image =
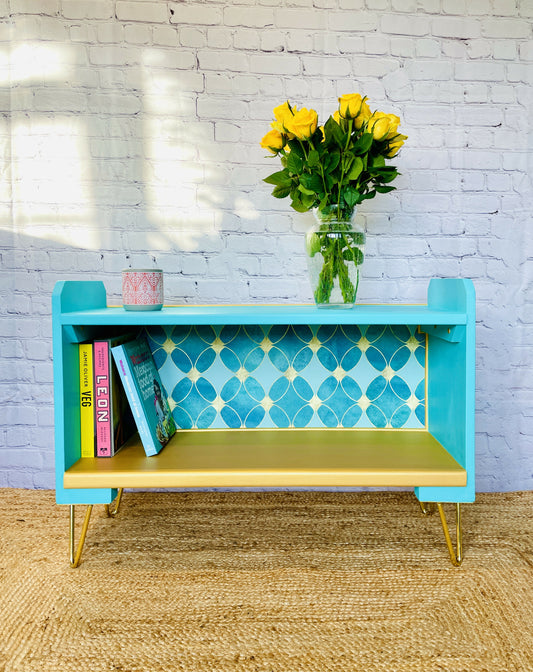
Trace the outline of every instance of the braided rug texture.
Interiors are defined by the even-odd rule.
[[[465,560],[461,568],[454,568],[449,560],[438,515],[424,517],[412,493],[402,492],[250,492],[126,493],[117,519],[106,518],[103,506],[95,506],[80,567],[72,570],[68,562],[68,507],[56,506],[52,492],[0,489],[0,671],[5,672],[181,672],[325,672],[329,671],[444,672],[532,672],[533,664],[533,492],[478,495],[477,503],[463,506]],[[445,505],[453,537],[455,529],[452,505]],[[83,507],[77,507],[77,530],[81,527]]]

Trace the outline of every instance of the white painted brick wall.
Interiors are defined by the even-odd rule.
[[[14,0],[0,2],[0,219],[0,406],[0,486],[53,488],[53,428],[50,295],[56,281],[69,278],[103,279],[111,302],[120,303],[120,271],[123,266],[156,264],[165,270],[168,302],[270,302],[310,300],[301,240],[309,218],[290,212],[288,202],[275,200],[261,178],[271,172],[275,163],[264,157],[258,142],[268,129],[272,108],[287,98],[325,114],[334,111],[337,95],[358,91],[369,95],[371,106],[400,114],[409,141],[396,162],[402,172],[397,191],[366,203],[359,211],[368,231],[368,255],[359,297],[363,301],[423,301],[430,277],[472,277],[478,295],[477,412],[478,488],[485,491],[533,488],[533,390],[531,362],[533,347],[533,265],[531,176],[533,172],[533,3],[529,0],[240,0],[238,4],[219,0]]]

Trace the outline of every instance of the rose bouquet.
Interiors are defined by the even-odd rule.
[[[307,254],[312,258],[320,252],[323,262],[317,285],[313,290],[317,304],[328,304],[334,285],[338,283],[343,303],[354,303],[361,264],[363,259],[362,248],[365,233],[352,231],[350,221],[357,205],[379,193],[388,193],[396,188],[390,185],[399,173],[395,167],[386,164],[386,160],[395,157],[407,137],[398,133],[399,116],[378,111],[371,112],[365,98],[358,94],[349,94],[339,97],[339,107],[323,126],[319,126],[316,111],[303,108],[299,110],[287,101],[274,109],[274,119],[271,130],[262,138],[261,146],[281,159],[282,169],[271,174],[263,180],[274,187],[272,194],[279,199],[290,195],[292,208],[299,212],[314,210],[320,223],[317,231],[307,237]],[[356,269],[355,284],[350,275]]]

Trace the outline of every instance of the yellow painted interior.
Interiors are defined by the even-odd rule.
[[[405,486],[466,486],[466,472],[429,432],[421,430],[391,430],[311,429],[263,430],[219,430],[178,432],[158,456],[146,457],[138,436],[134,436],[113,458],[82,458],[64,473],[64,488],[252,487]]]

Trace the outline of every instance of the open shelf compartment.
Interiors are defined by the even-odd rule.
[[[117,488],[235,487],[414,487],[416,496],[424,502],[472,502],[475,498],[474,392],[475,388],[475,293],[471,281],[460,279],[434,279],[429,284],[427,305],[358,305],[350,311],[338,309],[320,310],[313,306],[168,306],[157,312],[129,312],[119,307],[108,307],[104,283],[87,281],[57,283],[53,298],[55,425],[56,429],[56,500],[63,504],[111,503]],[[353,428],[199,429],[180,431],[157,457],[146,457],[138,438],[133,438],[112,458],[80,458],[77,343],[98,334],[109,334],[124,330],[183,325],[230,325],[405,325],[427,334],[426,389],[427,420],[425,428],[380,429]]]

